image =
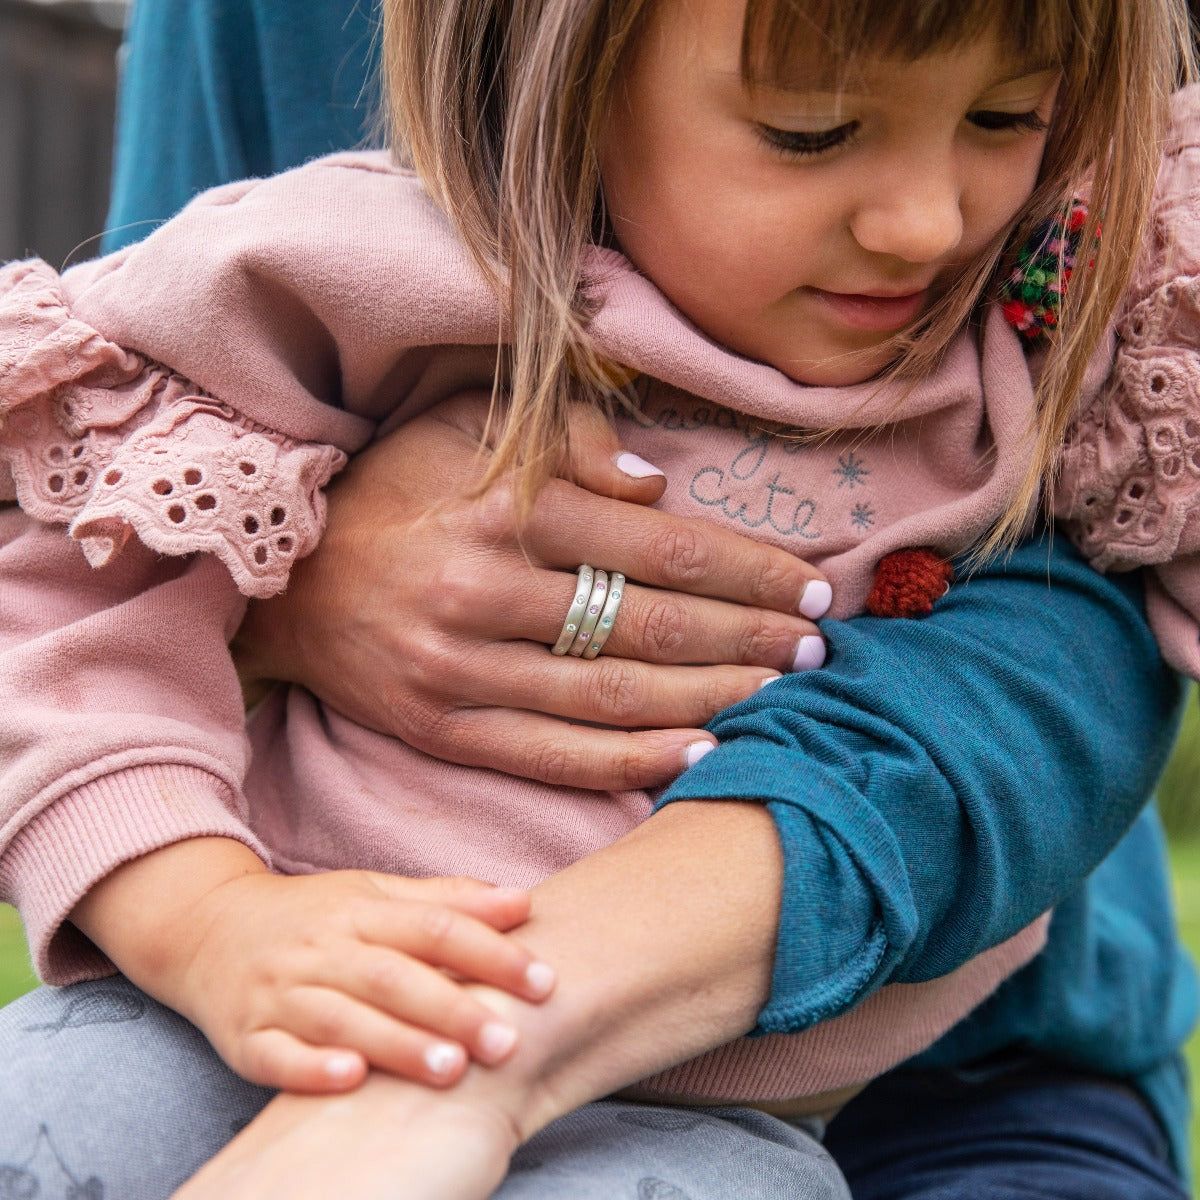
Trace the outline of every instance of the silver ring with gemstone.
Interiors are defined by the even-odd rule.
[[[608,572],[596,568],[592,588],[584,615],[569,651],[572,656],[581,657],[588,646],[601,617],[608,593]]]
[[[594,631],[589,642],[582,652],[582,658],[592,659],[600,654],[612,631],[622,599],[626,580],[623,574],[615,571],[609,576],[607,598]]]
[[[594,574],[593,567],[583,563],[577,570],[577,581],[575,593],[557,641],[551,648],[551,652],[556,655],[565,655],[571,648],[579,631],[580,625],[586,613],[593,588]]]

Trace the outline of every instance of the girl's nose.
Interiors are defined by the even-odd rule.
[[[961,240],[963,232],[960,188],[952,172],[931,173],[911,163],[911,169],[876,179],[876,185],[858,206],[851,219],[851,230],[857,242],[865,249],[873,253],[892,256],[913,263],[933,263],[949,254]]]

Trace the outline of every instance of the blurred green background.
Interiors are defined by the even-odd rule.
[[[1180,923],[1183,936],[1193,955],[1200,959],[1200,708],[1193,688],[1178,745],[1160,790],[1159,802],[1170,837]],[[33,987],[36,981],[31,970],[20,924],[13,909],[0,905],[0,1003],[4,1003]],[[1189,1046],[1189,1058],[1194,1078],[1200,1077],[1200,1036],[1194,1036]],[[1200,1167],[1200,1117],[1193,1113],[1192,1133],[1193,1159]]]

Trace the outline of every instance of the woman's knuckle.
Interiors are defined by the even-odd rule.
[[[642,615],[642,639],[641,657],[651,661],[669,659],[675,656],[682,648],[684,641],[684,619],[679,604],[665,593],[651,593]]]
[[[641,692],[633,665],[610,659],[588,674],[587,681],[593,711],[614,723],[621,724],[639,712]]]
[[[556,743],[544,743],[532,750],[529,761],[531,778],[550,785],[561,785],[569,782],[574,761],[574,756],[566,746]]]
[[[779,648],[780,637],[778,628],[766,619],[745,613],[738,629],[735,640],[736,662],[757,663],[773,660]]]
[[[518,525],[514,493],[511,485],[500,483],[491,488],[479,498],[472,512],[472,522],[479,542],[485,546],[509,541],[514,535]]]
[[[651,540],[649,551],[657,561],[661,562],[672,579],[678,583],[693,584],[701,581],[710,573],[712,560],[711,546],[702,531],[683,525],[672,524],[657,533]]]
[[[773,607],[779,603],[781,597],[788,596],[797,589],[795,564],[779,554],[772,552],[763,555],[748,574],[748,599],[751,604]]]

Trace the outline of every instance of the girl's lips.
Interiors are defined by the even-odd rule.
[[[929,293],[924,290],[901,296],[877,296],[831,292],[813,288],[811,293],[833,312],[842,324],[858,330],[882,332],[896,331],[915,320],[925,307]]]

